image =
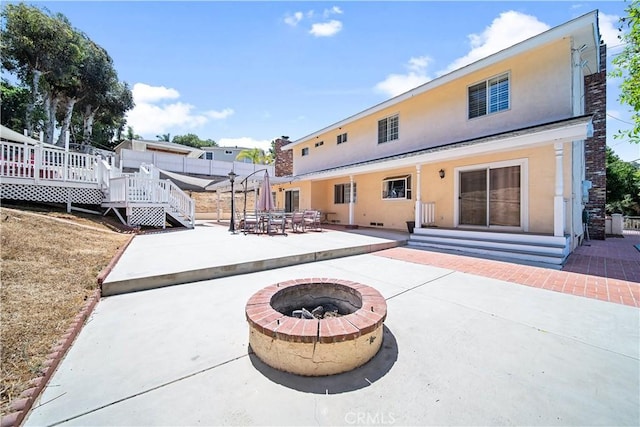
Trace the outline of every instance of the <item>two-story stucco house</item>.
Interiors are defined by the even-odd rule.
[[[606,47],[601,43],[598,25],[598,12],[594,11],[429,82],[294,141],[279,141],[282,150],[292,151],[293,165],[291,182],[277,185],[277,204],[289,210],[312,208],[324,211],[333,222],[349,226],[407,229],[407,221],[415,221],[415,228],[410,243],[489,254],[502,249],[504,254],[517,253],[518,258],[559,265],[580,242],[584,235],[583,211],[589,212],[590,238],[604,238]]]

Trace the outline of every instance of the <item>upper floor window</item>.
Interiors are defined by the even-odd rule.
[[[205,152],[205,159],[209,160],[213,160],[214,158],[214,153],[212,152]]]
[[[390,177],[383,179],[382,199],[411,199],[411,175],[405,175],[407,176]]]
[[[399,139],[399,117],[397,114],[378,121],[378,143],[382,143]]]
[[[301,154],[303,156],[307,156],[309,153],[309,148],[307,147],[303,148],[302,147]]]
[[[315,143],[315,147],[319,147],[323,145],[325,143],[322,141],[317,142]]]
[[[350,184],[338,184],[334,186],[334,204],[345,204],[350,203],[350,198],[351,188]],[[355,204],[356,198],[356,182],[353,185],[353,201]]]
[[[492,113],[509,109],[509,96],[510,89],[509,74],[507,73],[501,75],[480,83],[473,85],[468,88],[469,119]]]
[[[233,153],[233,151],[229,150],[225,150],[225,155],[232,155]]]
[[[337,144],[341,144],[347,142],[347,133],[342,133],[344,134],[337,135]]]

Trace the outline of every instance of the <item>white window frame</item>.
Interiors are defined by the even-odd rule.
[[[346,132],[338,135],[337,135],[336,139],[337,145],[339,145],[347,142],[347,134]]]
[[[377,121],[377,130],[376,128],[377,136],[377,140],[378,144],[394,141],[399,139],[399,113],[395,113]],[[386,121],[387,125],[386,133],[381,140],[380,125],[382,121]],[[395,134],[393,131],[393,126],[390,126],[390,121],[395,120],[396,125],[395,128]]]
[[[522,158],[496,162],[477,164],[454,168],[454,210],[453,215],[454,223],[454,227],[459,228],[485,229],[490,228],[508,231],[516,231],[529,232],[529,197],[528,192],[529,188],[528,169],[528,159]],[[470,171],[482,169],[492,169],[512,166],[520,166],[520,191],[520,201],[521,205],[520,220],[521,227],[489,226],[459,225],[459,216],[460,184],[459,180],[460,172]],[[488,181],[486,185],[491,185]]]
[[[382,200],[412,200],[411,174],[405,174],[407,175],[402,175],[384,178],[382,182],[382,186],[381,197]],[[404,181],[404,196],[389,197],[385,197],[386,190],[387,186],[386,183],[393,182],[396,181]]]
[[[512,87],[511,72],[508,71],[491,77],[483,81],[480,81],[467,86],[467,119],[471,120],[501,112],[511,110],[511,101]],[[491,93],[492,81],[497,81],[506,77],[507,85],[507,107],[492,111]],[[485,108],[484,113],[481,113],[473,117],[471,115],[470,89],[475,86],[481,85],[484,84],[485,90]],[[497,105],[501,104],[497,101],[496,101]]]
[[[309,155],[309,151],[310,151],[308,147],[305,147],[301,149],[301,156],[307,156]]]

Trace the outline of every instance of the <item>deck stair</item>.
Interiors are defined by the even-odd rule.
[[[474,231],[451,229],[429,228],[415,228],[408,242],[409,247],[429,249],[449,253],[482,257],[556,269],[561,268],[570,252],[568,237],[559,237],[548,235],[486,231]]]

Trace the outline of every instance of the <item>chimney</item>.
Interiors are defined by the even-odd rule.
[[[287,176],[291,176],[293,173],[293,151],[289,150],[283,151],[282,147],[290,142],[288,136],[283,136],[275,140],[275,177]]]
[[[600,71],[584,78],[585,90],[585,113],[593,115],[593,136],[585,140],[585,179],[592,181],[592,187],[589,191],[589,201],[584,208],[590,212],[589,233],[591,239],[605,240],[605,214],[606,192],[606,74],[606,45],[600,44],[600,58],[601,66]]]

